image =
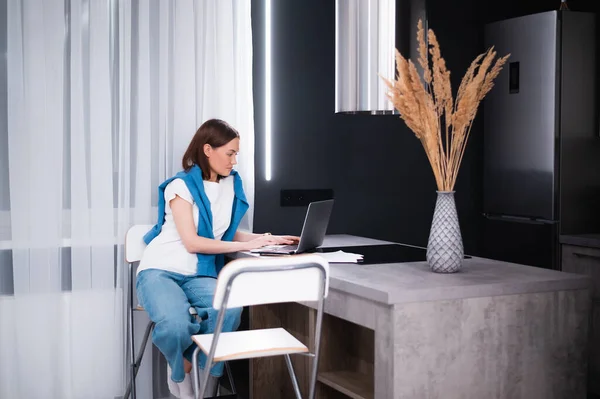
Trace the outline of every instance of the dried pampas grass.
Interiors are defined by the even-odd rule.
[[[494,80],[498,75],[509,55],[494,60],[496,53],[492,48],[477,57],[472,63],[465,74],[456,95],[456,99],[453,98],[449,71],[441,54],[439,43],[433,31],[428,31],[429,46],[425,42],[423,24],[419,19],[417,35],[419,50],[418,62],[424,72],[422,80],[413,62],[405,59],[396,49],[396,58],[397,78],[393,82],[381,76],[388,88],[387,96],[399,112],[400,116],[421,142],[433,170],[438,191],[453,191],[474,118],[481,101],[492,88]]]

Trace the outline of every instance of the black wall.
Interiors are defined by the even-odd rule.
[[[426,245],[436,197],[436,188],[432,172],[420,143],[398,116],[352,115],[334,114],[335,54],[335,0],[272,1],[272,129],[273,177],[271,181],[265,181],[264,164],[264,1],[253,1],[253,28],[256,158],[255,231],[299,234],[305,212],[305,207],[281,208],[279,202],[281,189],[333,188],[336,200],[328,233],[346,233],[418,245]],[[558,8],[560,1],[498,1],[494,2],[429,0],[427,6],[429,26],[437,35],[443,55],[452,74],[452,83],[455,91],[472,60],[483,51],[483,27],[486,22]],[[481,107],[473,127],[456,186],[456,200],[466,253],[478,254],[480,247],[482,192],[482,111]],[[595,9],[600,1],[594,0],[568,2],[572,9]]]

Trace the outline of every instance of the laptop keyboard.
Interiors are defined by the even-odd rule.
[[[282,246],[278,246],[277,248],[278,250],[289,251],[293,251],[297,250],[298,246],[299,245],[284,245]]]
[[[297,243],[292,245],[276,245],[266,246],[261,249],[275,250],[278,251],[287,252],[296,251],[298,247]]]

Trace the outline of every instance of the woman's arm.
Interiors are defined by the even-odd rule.
[[[193,209],[192,204],[178,196],[177,196],[170,201],[170,205],[177,230],[186,249],[189,253],[217,254],[228,253],[253,249],[268,245],[272,245],[278,243],[270,236],[264,236],[260,235],[256,238],[245,242],[237,241],[224,241],[198,236],[193,217]]]
[[[239,230],[237,230],[235,234],[233,239],[234,241],[243,242],[247,242],[260,237],[264,236],[269,234],[258,234],[246,232]]]

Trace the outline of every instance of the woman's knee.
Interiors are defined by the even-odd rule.
[[[231,308],[226,310],[225,317],[225,321],[224,323],[229,331],[237,330],[239,326],[241,319],[241,315],[244,308]]]
[[[227,332],[235,331],[239,326],[241,320],[241,316],[243,308],[232,308],[226,310],[223,319],[222,331]],[[215,330],[222,310],[217,310],[213,308],[208,309],[203,309],[203,313],[207,317],[203,317],[203,321],[201,331],[201,333],[213,333]]]
[[[155,335],[157,335],[164,339],[187,342],[191,340],[191,336],[198,332],[198,326],[192,322],[189,318],[175,317],[166,317],[156,323],[155,330]]]

